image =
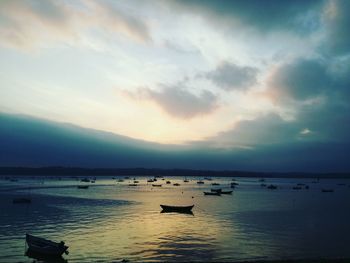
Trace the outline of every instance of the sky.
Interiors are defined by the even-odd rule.
[[[108,132],[138,140],[188,149],[214,151],[250,157],[256,161],[267,162],[267,168],[273,168],[276,163],[272,153],[293,163],[301,156],[316,164],[332,158],[327,170],[350,171],[346,162],[338,163],[338,159],[349,153],[350,108],[350,1],[332,0],[300,0],[290,1],[268,0],[233,1],[179,0],[98,1],[2,0],[0,4],[0,112],[6,114],[21,114],[50,121],[69,123],[86,128]],[[261,159],[261,155],[272,156],[269,160]]]

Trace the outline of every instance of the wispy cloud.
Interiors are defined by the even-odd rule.
[[[160,90],[154,90],[147,88],[140,88],[135,92],[126,92],[127,95],[134,99],[145,100],[149,100],[154,102],[158,105],[167,113],[172,116],[176,118],[185,119],[189,119],[203,115],[211,114],[218,106],[217,102],[217,98],[212,92],[206,91],[202,91],[197,95],[190,92],[186,87],[182,86],[165,86],[163,85]]]

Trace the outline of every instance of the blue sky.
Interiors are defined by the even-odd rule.
[[[274,149],[287,151],[297,148],[305,154],[311,145],[334,151],[341,155],[345,152],[337,146],[349,144],[350,52],[350,2],[337,0],[267,1],[180,1],[63,1],[5,0],[0,2],[0,113],[23,114],[52,121],[71,123],[78,126],[109,132],[139,140],[196,149],[200,147],[207,151],[242,152],[253,155]]]

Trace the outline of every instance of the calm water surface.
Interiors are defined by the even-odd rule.
[[[135,187],[128,186],[133,180],[126,180],[119,183],[110,177],[97,178],[96,184],[82,182],[72,177],[53,178],[21,178],[16,182],[0,179],[0,262],[33,262],[30,258],[24,256],[25,245],[24,236],[26,232],[58,241],[63,240],[69,245],[70,254],[63,257],[70,262],[117,262],[123,259],[134,261],[234,261],[272,259],[325,258],[350,258],[350,181],[345,179],[323,179],[316,183],[311,179],[266,179],[266,184],[272,183],[278,185],[278,190],[269,190],[260,186],[261,182],[254,178],[235,178],[239,184],[232,195],[214,196],[204,196],[203,191],[209,191],[213,182],[221,183],[219,187],[228,189],[232,178],[214,178],[203,185],[196,184],[197,178],[187,178],[191,181],[185,184],[182,178],[165,178],[173,183],[167,186],[164,181],[158,178],[163,187],[152,187],[152,183],[147,183],[147,177],[138,176],[139,186]],[[194,203],[193,215],[170,213],[160,213],[160,204],[189,205]],[[20,196],[30,196],[33,202],[29,205],[12,205],[12,198]],[[310,186],[309,190],[292,190],[297,183],[304,183]],[[332,188],[336,191],[332,193],[322,193],[321,188]],[[89,189],[77,189],[77,185],[90,184]],[[181,186],[173,186],[177,181]]]

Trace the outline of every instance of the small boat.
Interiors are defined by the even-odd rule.
[[[190,181],[186,179],[182,181],[186,183]]]
[[[19,197],[21,198],[14,198],[13,200],[13,204],[27,204],[31,203],[31,199],[29,198]]]
[[[166,181],[166,184],[171,184],[171,181]]]
[[[160,205],[163,210],[161,211],[164,212],[169,212],[186,213],[192,213],[192,211],[191,211],[194,206],[195,205],[187,206],[174,206],[164,205]]]
[[[268,186],[267,189],[269,189],[273,190],[277,189],[277,186],[272,184]]]
[[[68,254],[68,245],[67,247],[63,241],[59,243],[55,242],[42,238],[38,237],[28,234],[26,234],[26,243],[28,246],[27,254],[29,252],[33,253],[37,253],[42,255],[51,256],[61,257],[63,253]]]
[[[217,186],[221,184],[218,183],[213,183],[210,185]]]
[[[202,181],[197,181],[197,184],[204,184],[204,182]]]
[[[152,184],[153,187],[162,187],[162,185],[160,184]]]
[[[203,191],[204,195],[206,195],[221,196],[221,192],[204,192]]]
[[[135,185],[136,184],[140,182],[138,180],[134,180]]]
[[[80,189],[88,189],[89,187],[89,185],[78,185],[77,188]]]
[[[124,182],[124,180],[122,179],[120,179],[116,182]]]
[[[133,183],[135,184],[130,184],[127,186],[133,186],[131,187],[138,186],[138,184]]]
[[[95,180],[92,180],[91,183],[95,183]]]
[[[180,184],[178,183],[174,183],[173,186],[180,186]]]
[[[224,194],[232,194],[233,191],[232,190],[230,191],[222,191],[219,193]]]
[[[82,179],[81,178],[81,182],[90,182],[90,180],[86,178]]]
[[[334,189],[323,189],[320,191],[325,192],[334,192]]]
[[[154,180],[152,179],[148,179],[147,182],[154,182]]]

